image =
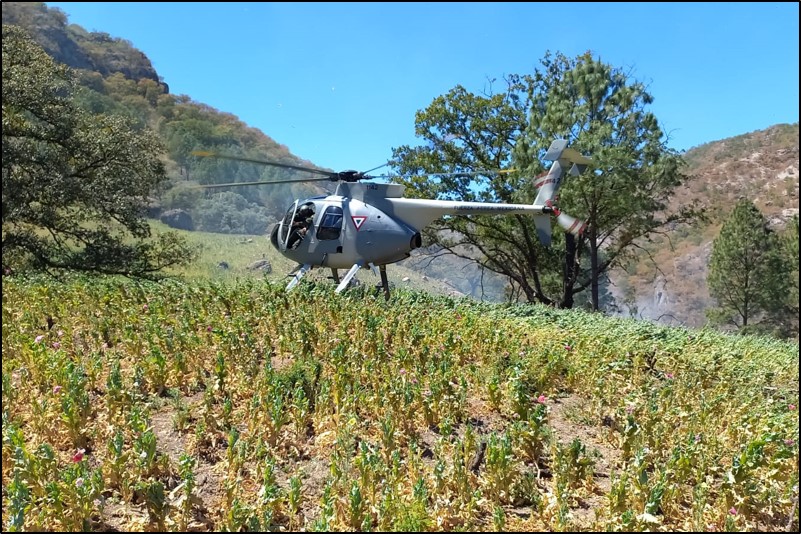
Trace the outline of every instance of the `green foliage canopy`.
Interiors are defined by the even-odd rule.
[[[2,259],[4,267],[26,265],[37,268],[66,269],[138,276],[153,275],[165,267],[185,263],[193,258],[193,252],[174,234],[162,234],[153,240],[145,216],[148,197],[167,178],[160,157],[164,150],[157,137],[148,130],[138,130],[125,117],[86,113],[71,99],[76,85],[72,71],[66,66],[58,64],[20,28],[3,24],[2,105]]]
[[[393,164],[403,173],[419,176],[398,179],[415,195],[427,198],[452,199],[488,202],[531,202],[534,197],[533,184],[512,173],[497,175],[449,175],[433,180],[419,174],[434,172],[474,172],[479,170],[506,169],[511,165],[513,146],[520,135],[526,119],[525,90],[530,79],[518,76],[508,76],[504,92],[476,95],[459,86],[435,99],[427,109],[417,112],[415,120],[416,135],[426,141],[426,145],[415,147],[403,146],[393,150]],[[478,262],[484,268],[508,277],[513,287],[522,291],[528,301],[552,302],[548,297],[558,290],[558,280],[541,278],[541,263],[549,261],[555,266],[558,259],[553,250],[546,249],[538,243],[533,218],[522,216],[497,217],[487,216],[453,216],[436,221],[425,230],[427,240],[438,243],[451,254]]]
[[[767,325],[769,319],[779,313],[785,301],[788,288],[787,265],[778,236],[768,226],[764,217],[751,200],[741,199],[722,226],[719,236],[714,240],[707,281],[712,296],[717,299],[719,307],[709,311],[710,320],[719,324],[731,324],[744,331],[755,328],[762,321]]]
[[[681,170],[683,163],[679,154],[667,147],[667,138],[654,115],[646,108],[654,101],[644,84],[631,78],[629,74],[586,53],[574,59],[548,53],[542,61],[543,69],[535,73],[529,93],[529,123],[515,150],[517,167],[537,173],[540,163],[534,159],[557,137],[568,139],[572,146],[593,159],[593,170],[570,180],[560,193],[560,205],[567,212],[586,221],[589,226],[577,251],[577,261],[583,245],[589,253],[589,265],[576,265],[576,289],[580,290],[590,284],[593,309],[599,309],[599,284],[609,269],[626,261],[642,239],[672,223],[691,220],[700,214],[693,208],[672,214],[666,212],[668,198],[686,179]]]
[[[786,261],[788,285],[783,309],[780,314],[781,334],[789,337],[793,335],[797,338],[799,334],[799,217],[797,215],[790,220],[783,236],[783,253]]]

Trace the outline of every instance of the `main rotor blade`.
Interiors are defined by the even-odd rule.
[[[440,172],[424,173],[404,175],[392,175],[376,176],[373,178],[409,178],[433,176],[474,176],[478,175],[501,174],[515,172],[517,169],[507,169],[505,170],[482,170],[476,171],[454,172]]]
[[[363,172],[360,174],[366,175],[371,172],[389,165],[389,163],[388,162]]]
[[[312,182],[323,181],[331,181],[331,178],[311,178],[307,179],[285,180],[249,182],[242,182],[218,184],[198,185],[191,188],[202,188],[204,189],[230,187],[262,185],[278,184],[293,183]]]
[[[194,151],[190,154],[200,157],[212,157],[252,163],[290,169],[306,172],[324,175],[330,178],[336,177],[337,173],[329,171],[325,171],[317,169],[295,165],[248,158],[238,156],[228,155],[207,151]]]

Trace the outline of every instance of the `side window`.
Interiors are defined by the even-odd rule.
[[[339,238],[341,231],[343,219],[343,215],[342,208],[338,206],[329,206],[325,211],[318,226],[317,237],[320,240],[331,240]]]

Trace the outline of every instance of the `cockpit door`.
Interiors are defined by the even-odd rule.
[[[314,254],[318,257],[322,258],[322,265],[327,266],[332,254],[339,254],[343,252],[344,217],[341,202],[337,200],[330,200],[317,206],[320,213],[314,233],[314,238],[310,244],[309,252]]]
[[[298,208],[299,200],[295,200],[291,207],[287,211],[279,226],[278,237],[278,242],[280,250],[284,252],[287,250],[293,222]]]

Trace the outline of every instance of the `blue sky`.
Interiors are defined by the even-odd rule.
[[[49,7],[60,7],[74,24],[128,40],[148,57],[173,94],[183,94],[236,117],[284,145],[296,156],[334,170],[373,168],[390,159],[392,147],[421,144],[414,134],[414,114],[459,84],[475,94],[490,89],[489,79],[534,72],[547,50],[573,57],[588,50],[605,62],[628,71],[633,79],[647,83],[655,102],[649,107],[670,137],[670,147],[680,150],[782,123],[798,122],[799,101],[799,3],[480,3],[295,3],[45,2]]]

